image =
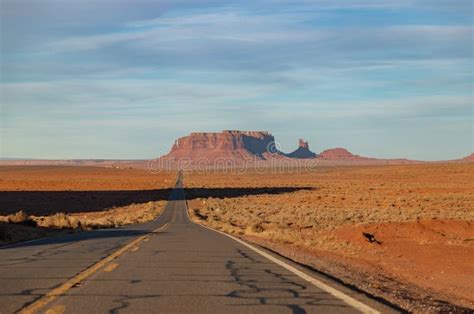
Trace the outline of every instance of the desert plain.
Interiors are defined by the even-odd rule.
[[[185,190],[190,215],[195,222],[235,235],[287,257],[361,290],[411,311],[437,311],[449,310],[453,304],[465,309],[474,308],[474,164],[438,164],[320,167],[309,169],[284,169],[261,171],[251,169],[244,171],[185,171],[184,176]],[[72,232],[84,232],[98,228],[112,228],[127,224],[146,222],[156,218],[164,207],[176,177],[176,172],[152,173],[146,170],[92,167],[40,166],[0,166],[0,243],[4,244]]]
[[[92,229],[117,227],[122,225],[146,222],[156,218],[164,207],[174,184],[176,174],[169,172],[161,172],[157,174],[142,170],[79,166],[1,166],[0,171],[0,244],[11,243],[47,236]]]

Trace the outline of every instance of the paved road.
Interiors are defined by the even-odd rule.
[[[0,313],[11,313],[25,308],[28,304],[41,305],[38,312],[63,313],[165,312],[260,313],[268,312],[275,313],[351,313],[360,311],[339,298],[335,297],[287,269],[275,263],[248,247],[226,236],[193,223],[188,218],[181,177],[179,178],[167,206],[158,219],[150,223],[118,229],[82,233],[61,238],[36,241],[0,250]],[[121,255],[90,274],[88,278],[71,288],[62,290],[60,296],[48,299],[43,296],[133,240],[138,242]],[[381,312],[389,312],[389,308],[341,287],[344,293]],[[318,276],[305,270],[313,278]],[[316,280],[328,282],[324,277]],[[286,261],[290,266],[299,267]]]

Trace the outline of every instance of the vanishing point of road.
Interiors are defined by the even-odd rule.
[[[236,238],[208,229],[191,221],[188,215],[181,173],[167,205],[159,217],[153,222],[114,229],[99,230],[46,239],[32,241],[0,249],[0,313],[236,313],[387,313],[395,310],[364,295],[341,285],[319,274],[265,250]]]

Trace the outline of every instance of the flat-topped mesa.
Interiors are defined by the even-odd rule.
[[[318,155],[311,151],[308,142],[303,139],[299,139],[297,149],[289,154],[280,151],[273,135],[266,131],[253,131],[225,130],[221,132],[194,132],[187,136],[182,137],[176,140],[169,153],[156,159],[155,165],[159,168],[175,169],[180,168],[223,168],[236,166],[263,165],[271,167],[280,165],[286,167],[290,165],[298,167],[308,165],[308,162],[316,162],[326,165],[354,165],[419,163],[415,161],[400,159],[378,159],[355,155],[343,148],[328,149]],[[474,162],[474,154],[464,158],[452,162]]]
[[[316,154],[309,150],[309,144],[300,138],[298,149],[290,154],[286,154],[280,151],[274,137],[271,133],[264,131],[253,131],[225,130],[221,132],[194,132],[187,136],[182,137],[176,140],[169,153],[159,158],[160,167],[168,168],[172,168],[177,165],[185,167],[195,167],[205,165],[206,167],[217,168],[228,167],[229,164],[236,165],[245,165],[271,161],[278,162],[285,160],[316,158]]]
[[[223,130],[222,133],[229,134],[241,134],[254,137],[271,136],[272,136],[269,132],[265,131],[249,131],[231,130]]]
[[[358,155],[355,155],[350,152],[346,149],[342,148],[332,148],[334,149],[329,149],[324,151],[318,156],[323,159],[333,160],[350,159],[363,159],[365,158]]]
[[[257,131],[247,131],[225,130],[219,133],[209,132],[194,132],[187,136],[178,139],[172,147],[171,153],[178,152],[185,154],[197,151],[204,155],[206,151],[212,152],[214,155],[220,152],[226,156],[229,152],[242,150],[260,156],[265,153],[268,145],[274,141],[274,137],[269,132]]]

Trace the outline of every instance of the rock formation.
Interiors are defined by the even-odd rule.
[[[226,130],[220,133],[192,133],[188,136],[183,137],[178,139],[173,146],[170,152],[167,156],[178,158],[188,158],[192,159],[202,157],[210,158],[225,157],[234,157],[238,158],[249,157],[253,157],[264,158],[264,155],[275,140],[273,136],[268,132],[254,131],[249,132],[243,131]]]
[[[288,156],[286,157],[293,158],[304,159],[317,157],[317,156],[314,152],[310,151],[308,142],[303,140],[304,139],[299,139],[299,147],[293,152],[285,155]]]
[[[318,155],[311,151],[307,141],[300,138],[298,148],[290,153],[282,152],[273,135],[264,131],[248,131],[226,130],[218,133],[206,132],[194,133],[176,140],[169,153],[153,161],[153,167],[162,168],[225,168],[239,166],[265,165],[289,167],[309,167],[329,165],[374,165],[420,163],[416,161],[402,159],[383,159],[371,158],[355,155],[343,148],[328,149]]]
[[[474,153],[471,154],[461,159],[462,161],[467,162],[474,162]]]
[[[365,159],[365,157],[358,156],[353,154],[346,149],[342,148],[332,148],[334,149],[329,149],[322,152],[319,156],[321,159],[332,160],[339,160],[344,159],[348,160],[361,159]]]
[[[368,165],[407,164],[424,163],[420,161],[403,159],[382,159],[366,157],[355,155],[343,148],[335,148],[326,150],[318,155],[311,151],[307,141],[299,139],[298,148],[289,154],[281,151],[273,135],[265,131],[248,131],[226,130],[218,133],[205,132],[195,133],[180,138],[175,141],[169,153],[156,159],[146,160],[50,160],[24,159],[0,159],[0,165],[56,165],[79,166],[99,166],[119,168],[146,168],[150,170],[165,168],[175,169],[182,166],[192,168],[201,167],[218,168],[224,168],[236,166],[295,167],[312,169],[316,166],[351,165]],[[445,163],[474,163],[474,153],[470,155],[460,159],[439,161]]]
[[[207,163],[211,165],[225,166],[225,164],[230,163],[237,165],[245,163],[257,163],[272,160],[286,160],[316,158],[316,154],[309,150],[309,144],[303,140],[300,140],[298,149],[288,155],[280,151],[279,146],[275,141],[274,136],[268,132],[262,131],[247,131],[225,130],[219,133],[192,133],[175,141],[170,152],[166,155],[158,159],[161,163],[171,167],[176,163],[185,163],[194,165]]]

